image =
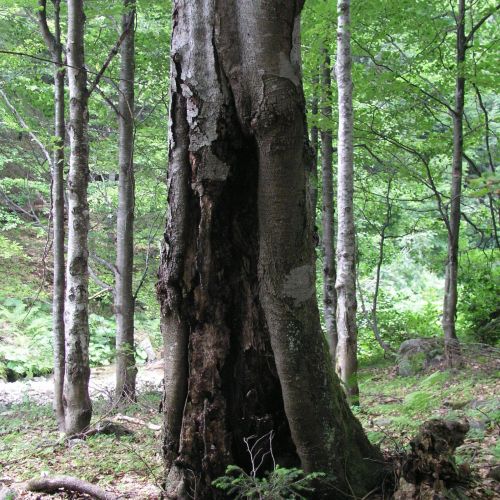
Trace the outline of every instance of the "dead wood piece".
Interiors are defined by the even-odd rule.
[[[62,489],[63,490],[76,492],[89,495],[98,500],[117,500],[116,496],[107,492],[95,485],[77,478],[69,476],[55,476],[53,477],[44,477],[32,480],[27,483],[26,488],[29,491],[51,493],[55,493]]]
[[[421,426],[418,434],[411,442],[411,450],[403,467],[403,475],[404,479],[422,490],[431,487],[434,491],[441,492],[465,482],[467,478],[466,469],[457,467],[453,456],[456,448],[462,444],[469,429],[468,422],[447,421],[439,419],[433,419],[426,422]]]
[[[143,426],[145,426],[149,429],[154,431],[158,431],[161,430],[161,426],[156,424],[149,423],[143,420],[136,418],[124,415],[118,414],[113,419],[113,420],[124,421]]]

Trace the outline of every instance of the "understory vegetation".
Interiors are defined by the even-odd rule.
[[[0,406],[0,460],[3,480],[20,483],[42,473],[49,475],[71,474],[101,485],[116,493],[131,494],[137,499],[158,498],[162,481],[161,473],[162,469],[157,430],[150,429],[147,424],[160,425],[161,419],[158,410],[162,393],[145,389],[140,395],[137,403],[115,408],[109,399],[102,397],[95,400],[92,428],[115,418],[131,431],[131,435],[100,434],[81,439],[67,441],[59,435],[50,403],[41,405],[28,402]],[[467,368],[459,372],[438,369],[410,377],[399,377],[390,361],[381,359],[362,365],[360,373],[361,404],[357,413],[371,441],[379,445],[387,457],[401,455],[421,424],[432,417],[454,420],[467,418],[471,427],[464,445],[457,449],[457,464],[467,464],[473,474],[471,483],[467,489],[468,498],[495,498],[499,491],[497,482],[487,476],[500,460],[500,447],[497,439],[500,426],[500,399],[498,393],[498,370],[492,357],[476,355],[470,356]],[[276,488],[288,486],[304,476],[284,468],[275,480]],[[242,489],[260,487],[262,491],[275,491],[241,476],[240,481],[231,485]],[[230,470],[230,478],[238,477],[238,471]],[[132,417],[133,421],[119,420],[123,416]],[[30,440],[25,439],[26,432],[30,432]]]

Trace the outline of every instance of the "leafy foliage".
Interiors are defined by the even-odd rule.
[[[238,466],[230,465],[226,469],[226,475],[217,479],[212,483],[215,487],[224,491],[228,495],[236,499],[283,500],[305,500],[314,490],[312,485],[315,479],[324,477],[325,473],[315,473],[305,474],[302,470],[295,468],[290,469],[277,466],[264,477],[258,477],[254,475],[250,475]]]
[[[52,352],[52,323],[50,310],[47,304],[28,305],[23,301],[16,299],[5,299],[0,304],[0,377],[14,379],[22,377],[31,377],[51,373],[53,365]],[[116,324],[114,320],[100,316],[92,313],[89,318],[90,339],[89,354],[91,366],[105,366],[113,362],[115,355],[115,344]],[[144,323],[139,320],[136,325],[138,329],[147,331],[152,325],[156,326],[157,322],[145,318]],[[146,359],[145,353],[139,350],[138,357],[139,362]]]

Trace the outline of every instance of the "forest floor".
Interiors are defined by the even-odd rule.
[[[23,490],[23,482],[41,475],[71,475],[95,483],[122,498],[155,499],[160,497],[161,465],[159,450],[159,431],[160,417],[158,410],[161,397],[161,362],[141,367],[139,378],[141,380],[138,401],[119,408],[113,406],[111,398],[114,379],[111,367],[94,370],[91,386],[94,394],[94,426],[106,419],[122,424],[133,433],[125,436],[97,434],[84,440],[64,440],[59,436],[50,402],[51,392],[49,379],[3,384],[0,390],[0,483],[13,488],[22,499],[69,498],[85,498],[63,494],[52,496],[29,493]],[[468,420],[471,428],[464,444],[457,450],[457,463],[468,463],[474,478],[467,492],[467,498],[500,498],[500,483],[487,476],[500,461],[500,446],[498,439],[500,424],[499,368],[498,360],[471,360],[465,369],[458,371],[437,370],[412,377],[400,377],[392,364],[385,360],[360,369],[361,407],[355,411],[372,441],[391,454],[397,453],[407,447],[410,439],[425,420],[433,417]],[[4,394],[11,386],[18,396],[9,400]],[[19,391],[19,383],[25,388]]]

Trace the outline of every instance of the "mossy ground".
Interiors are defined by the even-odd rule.
[[[0,408],[0,480],[6,484],[14,483],[14,487],[24,481],[44,475],[71,475],[98,484],[108,491],[113,492],[121,498],[154,499],[159,498],[161,477],[161,461],[159,453],[159,432],[149,429],[146,425],[124,422],[125,426],[134,432],[131,436],[117,437],[113,435],[98,434],[83,440],[66,441],[59,435],[51,405],[37,405],[26,403]],[[137,403],[118,408],[113,407],[110,403],[102,399],[94,403],[94,424],[100,420],[112,418],[117,414],[138,418],[144,422],[157,424],[161,421],[157,410],[161,397],[157,391],[140,394]],[[20,498],[54,498],[54,496],[24,493]],[[55,498],[85,498],[61,494]]]
[[[486,477],[489,471],[500,460],[500,447],[497,441],[500,425],[500,412],[498,388],[498,368],[490,358],[467,363],[467,367],[459,371],[436,370],[411,377],[399,377],[391,361],[381,361],[360,369],[361,406],[356,411],[371,441],[378,444],[389,454],[405,448],[421,423],[432,417],[469,420],[471,428],[465,443],[457,452],[457,462],[468,464],[476,479],[471,488],[471,498],[498,498],[500,491],[496,482]],[[144,426],[122,422],[134,432],[133,436],[118,438],[113,435],[97,435],[69,445],[58,434],[51,405],[35,405],[27,401],[22,404],[0,407],[0,481],[18,483],[45,474],[53,475],[57,474],[72,475],[96,483],[124,498],[159,498],[162,469],[159,450],[160,434]],[[161,397],[160,392],[146,392],[140,395],[138,403],[118,409],[102,398],[94,403],[94,422],[112,417],[118,413],[156,424],[161,423],[158,408]],[[50,498],[24,492],[20,498]],[[61,493],[60,498],[71,498]]]
[[[432,418],[469,421],[470,430],[463,446],[458,448],[456,456],[458,464],[465,463],[470,467],[474,480],[471,486],[471,498],[500,498],[500,484],[494,480],[487,477],[491,469],[500,463],[500,446],[498,439],[500,428],[500,404],[498,359],[476,357],[467,361],[465,368],[458,370],[437,369],[411,377],[399,377],[393,363],[385,360],[370,366],[362,367],[359,375],[361,399],[361,406],[356,412],[372,442],[378,444],[382,449],[390,454],[404,450],[423,422]]]

